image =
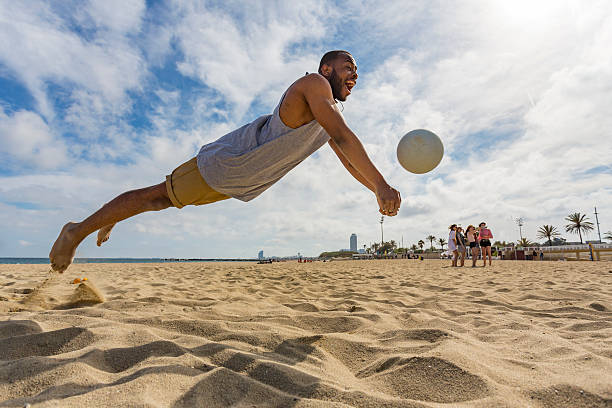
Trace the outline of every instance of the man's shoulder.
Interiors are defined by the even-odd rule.
[[[296,128],[315,119],[310,106],[311,100],[319,100],[318,95],[322,95],[331,94],[331,88],[326,78],[317,73],[308,74],[296,80],[286,91],[283,98],[279,109],[279,113],[284,123],[293,128]]]
[[[310,73],[298,79],[294,83],[291,87],[302,92],[310,91],[310,92],[319,90],[324,91],[331,89],[329,83],[325,77],[318,73]]]

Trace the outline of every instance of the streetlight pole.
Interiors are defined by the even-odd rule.
[[[523,217],[519,217],[515,219],[516,224],[519,226],[519,232],[521,241],[523,240],[522,233],[522,227],[524,224],[524,219]]]
[[[595,211],[594,213],[596,217],[596,222],[598,231],[599,241],[601,244],[602,240],[601,242],[600,228],[600,224],[598,220],[598,215],[596,207],[595,206]]]
[[[384,216],[381,216],[381,218],[379,222],[381,226],[381,246],[384,245],[384,237],[383,228]]]

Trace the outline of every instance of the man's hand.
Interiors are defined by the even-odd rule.
[[[401,202],[400,192],[386,184],[376,189],[376,195],[379,206],[379,212],[383,215],[391,216],[395,216],[399,210]]]

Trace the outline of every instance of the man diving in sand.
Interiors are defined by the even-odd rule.
[[[77,247],[91,232],[98,231],[97,246],[109,239],[110,233],[116,223],[146,211],[157,211],[172,207],[182,208],[187,205],[201,205],[231,198],[250,201],[274,184],[289,171],[327,142],[352,176],[376,195],[380,213],[389,216],[397,215],[401,201],[400,193],[388,184],[369,158],[361,142],[347,125],[337,105],[337,101],[346,101],[358,78],[356,61],[348,51],[337,50],[328,52],[321,59],[318,72],[299,78],[286,90],[273,114],[261,116],[250,123],[202,147],[197,156],[179,166],[161,184],[122,193],[81,222],[69,222],[62,229],[49,254],[52,270],[64,272],[72,262]]]

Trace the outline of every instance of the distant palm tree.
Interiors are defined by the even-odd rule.
[[[385,253],[386,254],[392,252],[392,251],[394,248],[391,243],[392,242],[385,242],[379,246],[379,249],[381,253]]]
[[[535,243],[530,241],[528,238],[521,238],[521,239],[517,241],[518,246],[525,247],[535,246],[534,245]]]
[[[444,247],[447,243],[445,239],[443,238],[441,238],[437,241],[440,243],[442,250],[443,251],[444,251]]]
[[[418,243],[419,248],[422,250],[425,243],[423,240],[419,240]]]
[[[429,235],[429,236],[425,238],[429,240],[430,240],[431,249],[432,251],[434,250],[433,243],[433,242],[436,238],[435,236],[431,235]]]
[[[566,225],[566,232],[574,233],[578,233],[580,238],[581,243],[583,243],[582,234],[583,230],[585,232],[590,231],[594,229],[592,222],[588,221],[588,217],[584,214],[579,214],[581,213],[577,212],[568,215],[565,219],[571,223]]]
[[[537,238],[543,239],[544,238],[548,239],[549,245],[550,246],[552,246],[552,238],[554,237],[558,237],[561,235],[557,230],[557,228],[551,225],[544,225],[539,228],[539,229],[537,233]]]
[[[390,244],[392,249],[396,249],[397,247],[397,245],[395,241],[394,240],[390,240],[389,243]]]
[[[612,231],[609,231],[604,234],[604,239],[611,240],[612,240]]]

